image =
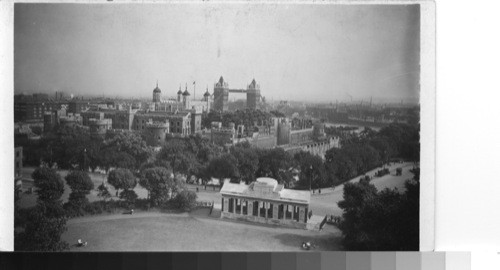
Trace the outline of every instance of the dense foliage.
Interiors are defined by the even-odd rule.
[[[64,206],[69,216],[78,216],[83,215],[82,208],[88,205],[89,201],[86,197],[94,187],[94,185],[90,177],[87,172],[83,171],[71,171],[65,178],[68,185],[72,191],[70,194],[68,202]]]
[[[342,244],[346,250],[364,251],[368,250],[391,251],[406,251],[419,249],[419,169],[415,168],[412,172],[414,173],[414,178],[405,182],[405,190],[402,194],[397,190],[392,190],[386,189],[382,191],[378,192],[374,185],[370,184],[369,181],[361,181],[358,183],[347,183],[344,187],[344,200],[339,202],[338,206],[344,211],[341,219],[339,225],[343,235]]]
[[[161,167],[153,167],[145,170],[142,174],[139,184],[146,189],[147,189],[149,193],[148,196],[152,206],[161,206],[168,202],[171,198],[171,194],[178,192],[178,186],[171,172],[165,168]]]
[[[32,178],[34,179],[34,183],[36,190],[38,201],[51,204],[57,202],[63,194],[64,190],[64,184],[61,176],[53,169],[45,167],[41,167],[36,169],[32,174]]]
[[[35,170],[32,175],[38,196],[36,207],[22,211],[17,211],[15,220],[17,221],[15,225],[20,232],[15,232],[15,239],[14,248],[18,251],[61,251],[69,248],[68,244],[61,240],[61,235],[66,229],[66,215],[62,205],[61,199],[64,189],[64,184],[60,175],[53,169],[42,167]]]
[[[196,202],[197,196],[195,192],[187,190],[182,191],[176,195],[172,201],[175,207],[182,210],[186,211],[190,211],[192,209],[196,206]]]

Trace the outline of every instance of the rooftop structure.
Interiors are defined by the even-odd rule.
[[[276,224],[300,228],[306,228],[308,217],[310,198],[310,192],[297,190],[285,189],[283,185],[278,183],[275,179],[263,177],[258,179],[249,185],[225,182],[220,192],[222,196],[222,210],[221,217],[224,218],[244,220],[261,223]]]

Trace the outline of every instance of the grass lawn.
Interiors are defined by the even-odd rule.
[[[314,250],[340,250],[340,231],[333,227],[325,228],[322,232],[240,223],[206,217],[205,208],[190,214],[186,213],[180,214],[167,214],[155,212],[146,212],[129,215],[117,215],[95,216],[73,219],[68,221],[68,231],[63,234],[63,239],[71,244],[75,244],[78,238],[89,243],[86,247],[71,247],[71,251],[301,251],[300,245],[304,241],[310,241],[318,247]]]

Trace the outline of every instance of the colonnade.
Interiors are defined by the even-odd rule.
[[[273,201],[269,201],[254,199],[248,199],[229,197],[222,197],[222,211],[225,213],[230,213],[243,216],[251,216],[277,220],[294,221],[306,223],[307,221],[307,215],[308,207],[294,204]]]

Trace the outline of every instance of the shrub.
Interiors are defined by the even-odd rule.
[[[195,192],[187,190],[184,190],[179,193],[176,196],[172,201],[173,205],[179,209],[186,211],[190,211],[192,209],[196,206],[196,202],[197,196]]]
[[[138,197],[134,190],[123,190],[120,194],[119,196],[120,198],[125,200],[126,201],[128,206],[130,207],[134,207],[135,203],[135,201]]]

